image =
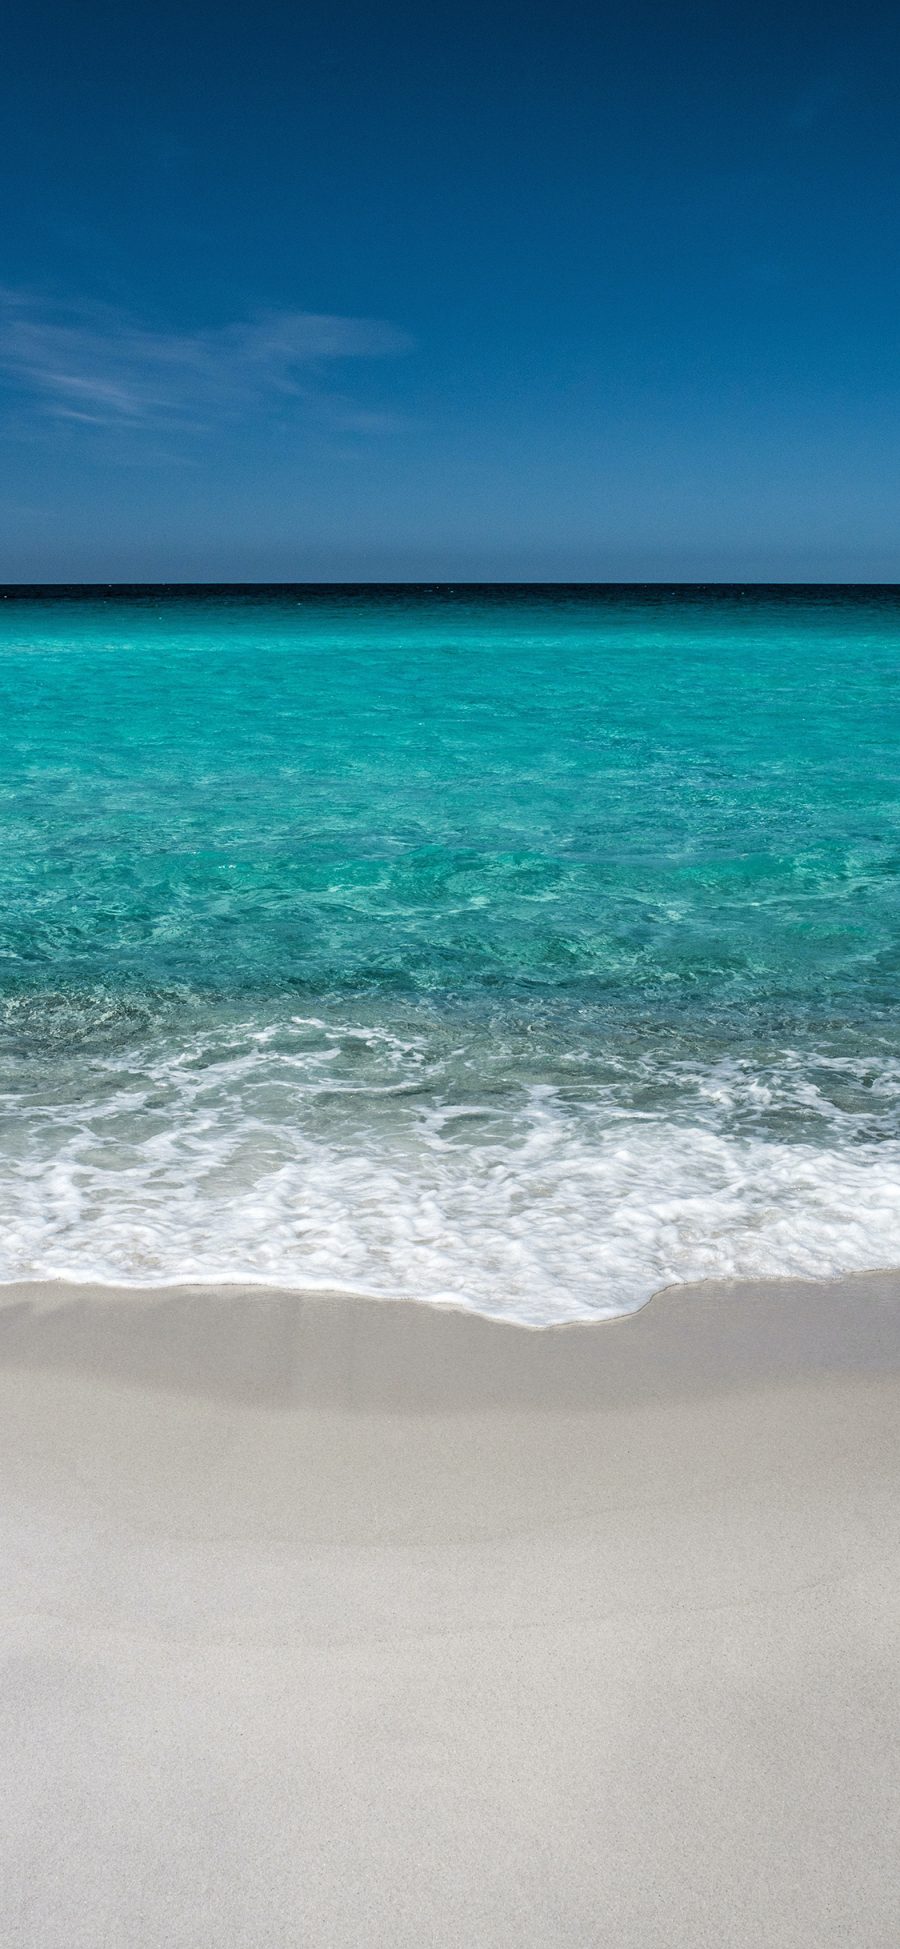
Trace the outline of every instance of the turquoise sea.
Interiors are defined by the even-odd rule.
[[[666,1283],[709,1275],[832,1271],[900,1262],[900,589],[280,588],[5,590],[0,601],[0,1278],[53,1274],[135,1281],[218,1276],[440,1299],[537,1322],[630,1309]]]

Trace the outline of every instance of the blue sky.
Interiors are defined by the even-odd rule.
[[[550,5],[302,5],[55,5],[7,0],[0,96],[0,578],[7,580],[216,579],[900,579],[900,16],[894,6]]]

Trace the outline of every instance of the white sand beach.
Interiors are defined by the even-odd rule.
[[[535,1331],[414,1304],[305,1297],[256,1289],[125,1291],[63,1285],[7,1287],[0,1296],[0,1514],[3,1538],[0,1940],[11,1949],[452,1948],[609,1944],[611,1949],[892,1949],[900,1934],[900,1273],[818,1284],[788,1281],[670,1290],[629,1320]]]

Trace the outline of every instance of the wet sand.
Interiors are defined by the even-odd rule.
[[[25,1949],[205,1949],[325,1946],[668,1949],[893,1949],[900,1929],[900,1272],[823,1283],[778,1281],[670,1290],[631,1319],[534,1331],[443,1309],[232,1288],[125,1291],[60,1285],[0,1289],[0,1522],[3,1536],[0,1941]]]

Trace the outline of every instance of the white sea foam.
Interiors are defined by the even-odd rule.
[[[85,1063],[6,1099],[0,1170],[0,1278],[61,1276],[146,1283],[174,1279],[256,1279],[285,1285],[454,1301],[485,1312],[540,1323],[633,1310],[662,1286],[691,1279],[759,1274],[827,1274],[900,1262],[900,1140],[877,1132],[879,1109],[896,1100],[897,1077],[875,1069],[867,1080],[871,1112],[849,1111],[820,1087],[822,1072],[841,1074],[841,1061],[811,1065],[787,1054],[764,1074],[732,1061],[655,1077],[657,1106],[648,1108],[635,1073],[573,1096],[560,1083],[535,1084],[512,1095],[477,1087],[474,1057],[453,1046],[436,1068],[424,1038],[299,1017],[290,1024],[208,1032],[179,1050],[160,1046],[130,1064],[112,1056]],[[776,1135],[779,1111],[808,1119],[802,1139]]]

